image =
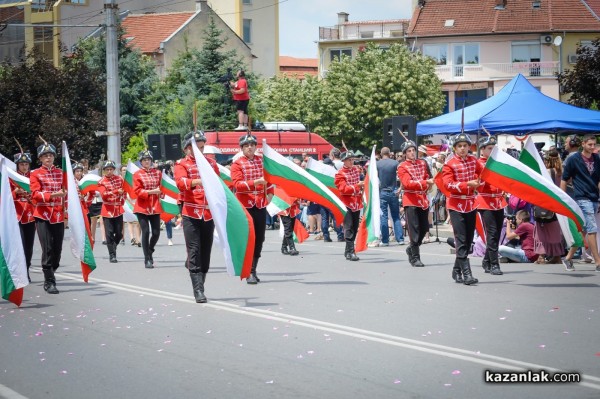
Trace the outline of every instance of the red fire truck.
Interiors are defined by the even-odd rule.
[[[304,131],[280,130],[278,131],[252,131],[252,134],[257,137],[258,143],[258,152],[262,152],[262,145],[263,139],[273,148],[279,153],[285,156],[290,156],[299,157],[304,153],[322,161],[324,155],[328,155],[333,146],[318,134]],[[240,151],[239,142],[239,138],[245,133],[242,131],[204,131],[207,138],[207,144],[215,147],[219,149],[222,154],[216,154],[216,160],[220,163],[231,158]]]

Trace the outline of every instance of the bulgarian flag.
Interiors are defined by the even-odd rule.
[[[278,187],[275,187],[273,196],[270,202],[267,206],[267,211],[271,217],[291,207],[295,200],[295,199],[291,197],[282,189]]]
[[[535,171],[548,181],[545,183],[554,185],[552,178],[543,161],[531,137],[531,135],[527,140],[519,158],[520,161]],[[584,245],[582,236],[578,231],[575,222],[563,215],[557,213],[557,218],[568,248],[574,245],[581,247]]]
[[[297,217],[294,222],[293,231],[293,238],[294,242],[301,244],[309,238],[309,233]],[[283,223],[280,222],[280,226],[279,235],[282,239],[284,236],[284,228]]]
[[[84,282],[88,283],[88,276],[96,267],[95,259],[93,253],[93,241],[91,238],[90,230],[87,217],[84,215],[79,197],[78,185],[74,177],[67,146],[63,140],[62,145],[62,168],[66,179],[67,193],[67,202],[69,213],[69,227],[71,234],[71,240],[70,245],[73,255],[80,260],[83,278]]]
[[[8,176],[9,166],[5,159],[0,159],[0,170],[1,174],[0,191],[0,218],[3,222],[0,225],[0,289],[2,298],[11,302],[17,306],[21,306],[23,295],[23,288],[29,284],[27,274],[27,270],[26,261],[22,244],[19,227]]]
[[[481,174],[481,179],[490,182],[495,186],[526,201],[554,212],[566,216],[575,222],[578,232],[582,230],[584,223],[584,217],[582,211],[573,199],[552,183],[540,178],[539,173],[495,147],[487,161],[484,169]]]
[[[216,175],[213,169],[198,148],[194,140],[192,143],[192,147],[200,176],[203,182],[203,186],[211,188],[204,191],[213,219],[223,253],[228,274],[232,276],[239,276],[241,280],[249,277],[251,269],[255,244],[255,234],[252,218],[225,183]]]
[[[179,214],[180,210],[176,199],[170,196],[166,195],[160,199],[160,203],[163,211],[160,217],[165,223],[169,221]]]
[[[9,168],[7,168],[7,174],[9,179],[18,186],[22,189],[29,193],[31,192],[30,185],[30,179]]]
[[[169,197],[174,198],[179,198],[180,191],[177,187],[175,182],[170,176],[163,172],[161,178],[160,189],[162,193]]]
[[[327,165],[314,159],[310,157],[307,163],[306,167],[306,171],[310,174],[316,178],[321,182],[335,194],[340,198],[340,193],[334,182],[337,171],[333,166]]]
[[[380,218],[381,214],[379,191],[379,181],[376,163],[376,156],[375,151],[376,147],[374,144],[364,183],[364,189],[363,200],[364,208],[363,217],[359,225],[357,234],[355,252],[366,251],[368,242],[372,242],[377,240],[381,232],[381,222]]]
[[[231,174],[229,169],[219,164],[218,165],[219,171],[219,175],[220,177],[229,188],[233,187],[233,183],[231,178]]]
[[[133,176],[140,168],[133,163],[129,159],[128,162],[126,172],[124,179],[123,189],[128,193],[130,198],[135,199],[138,198],[133,189]]]
[[[270,183],[281,187],[288,195],[312,201],[331,210],[338,224],[342,224],[346,212],[346,208],[342,201],[328,188],[316,178],[294,163],[278,153],[274,150],[263,139],[263,162],[265,179]]]
[[[82,177],[79,183],[80,190],[82,194],[86,194],[92,192],[92,193],[98,191],[98,184],[101,179],[100,176],[92,173],[88,173]]]

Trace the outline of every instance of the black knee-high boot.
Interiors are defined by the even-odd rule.
[[[204,294],[204,285],[205,273],[200,273],[202,272],[196,273],[190,272],[190,276],[192,283],[194,295],[195,299],[197,303],[203,303],[207,302],[207,298]]]

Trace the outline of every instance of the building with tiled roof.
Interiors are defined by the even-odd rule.
[[[284,75],[302,80],[305,78],[305,75],[316,76],[318,75],[318,59],[314,58],[299,58],[287,56],[279,56],[279,70],[281,75]]]
[[[448,112],[492,96],[517,74],[522,74],[545,94],[557,99],[560,95],[556,75],[576,62],[575,52],[578,45],[585,45],[600,34],[600,20],[594,10],[598,8],[600,0],[419,0],[407,32],[407,44],[436,59],[438,76],[443,80],[443,88],[448,97]]]
[[[204,32],[211,18],[228,39],[224,45],[223,51],[234,50],[243,60],[246,65],[252,66],[252,55],[250,47],[223,21],[207,6],[195,12],[180,12],[145,14],[129,14],[122,21],[122,27],[124,31],[123,37],[128,41],[128,45],[138,49],[144,54],[149,56],[155,61],[159,76],[164,77],[175,59],[188,48],[195,48],[199,49],[203,46],[205,39]]]

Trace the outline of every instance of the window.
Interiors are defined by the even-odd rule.
[[[516,41],[512,43],[511,49],[512,53],[512,62],[539,62],[541,59],[541,44],[536,41]]]
[[[330,57],[331,61],[338,60],[340,60],[343,55],[350,57],[352,57],[352,50],[350,49],[333,49],[331,50],[330,51]]]
[[[243,0],[243,4],[246,5],[250,5],[252,4],[252,0]]]
[[[466,43],[464,44],[453,44],[453,54],[454,76],[457,77],[462,77],[463,73],[464,65],[479,65],[479,43]]]
[[[430,45],[423,45],[423,55],[433,58],[437,61],[437,65],[447,65],[447,58],[448,46],[445,44],[432,44]]]
[[[66,3],[73,4],[83,5],[86,4],[86,0],[66,0]]]
[[[360,34],[361,38],[373,38],[374,36],[374,31],[361,31]]]
[[[251,32],[252,34],[252,20],[250,19],[243,19],[243,40],[247,43],[251,43],[252,41]]]

